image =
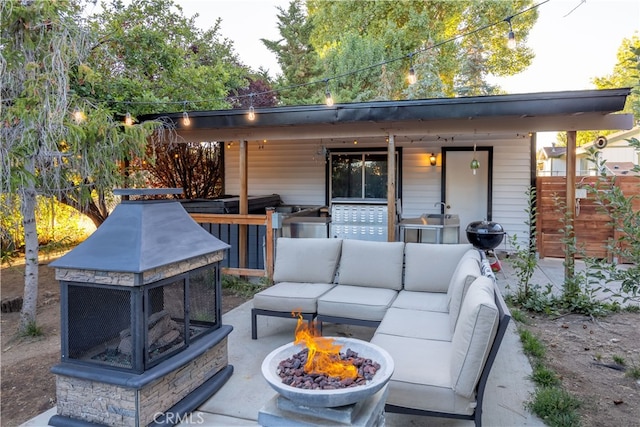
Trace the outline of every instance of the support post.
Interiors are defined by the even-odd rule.
[[[239,215],[248,215],[248,142],[245,140],[240,140],[240,147],[239,157],[240,177]],[[247,265],[247,226],[242,224],[239,227],[238,243],[239,255],[239,267],[244,269]]]
[[[265,252],[265,259],[264,261],[265,265],[266,275],[269,281],[273,281],[274,261],[274,240],[273,221],[272,217],[275,210],[274,208],[267,208],[266,213],[266,217]]]
[[[396,218],[396,185],[395,178],[396,174],[395,155],[395,140],[394,135],[390,134],[388,136],[388,156],[387,161],[388,165],[387,178],[387,196],[388,218],[388,241],[392,242],[396,240],[395,232],[396,226],[395,222]]]
[[[567,230],[567,239],[572,240],[575,238],[574,222],[575,218],[575,197],[576,175],[576,131],[567,131],[566,162],[566,207],[567,211],[565,228]],[[575,248],[571,247],[567,247],[565,251],[565,280],[574,278],[575,268]]]

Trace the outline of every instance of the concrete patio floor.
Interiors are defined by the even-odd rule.
[[[226,384],[191,416],[190,421],[179,424],[184,427],[193,425],[208,426],[256,426],[260,409],[276,394],[264,379],[260,371],[262,361],[272,350],[293,340],[295,320],[260,316],[258,320],[258,340],[251,340],[250,321],[251,300],[222,316],[223,323],[234,327],[228,339],[229,363],[234,366],[234,373]],[[544,426],[543,422],[525,409],[525,403],[535,388],[530,380],[531,366],[522,349],[515,325],[511,322],[490,375],[486,389],[483,410],[483,426]],[[441,418],[423,417],[386,413],[385,418],[386,426],[472,426],[474,422]],[[546,259],[540,262],[533,281],[543,286],[549,283],[555,286],[561,286],[563,279],[562,260]],[[345,336],[369,340],[373,334],[373,328],[326,324],[324,330],[324,336]],[[499,287],[505,292],[506,288],[515,286],[512,272],[507,262],[503,261],[503,271],[496,274]],[[46,426],[50,417],[55,414],[55,407],[24,424],[25,427]]]

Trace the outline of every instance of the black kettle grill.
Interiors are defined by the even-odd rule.
[[[469,224],[466,229],[467,240],[476,248],[481,250],[488,251],[497,247],[503,240],[505,233],[504,229],[499,223],[488,221],[474,221]]]

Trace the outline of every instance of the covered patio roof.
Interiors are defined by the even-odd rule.
[[[471,97],[353,103],[337,104],[331,107],[322,105],[288,106],[255,109],[255,120],[249,121],[246,109],[199,111],[189,112],[190,126],[182,125],[182,112],[145,116],[140,119],[163,119],[172,123],[182,139],[195,142],[206,140],[230,141],[237,140],[273,140],[335,138],[350,138],[356,136],[362,141],[395,135],[396,144],[418,140],[428,142],[463,134],[474,133],[479,138],[499,139],[499,135],[511,136],[517,133],[617,129],[632,128],[633,120],[631,115],[613,113],[621,111],[631,88],[569,91]]]

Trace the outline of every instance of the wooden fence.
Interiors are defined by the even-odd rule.
[[[230,252],[222,269],[223,274],[243,276],[255,276],[272,278],[274,262],[274,237],[272,225],[272,210],[267,210],[266,214],[251,214],[247,215],[225,214],[190,213],[191,217],[210,233],[232,246]],[[248,267],[251,263],[254,267]]]
[[[537,241],[540,257],[565,257],[565,246],[562,242],[563,234],[561,230],[564,226],[562,221],[563,213],[559,210],[559,206],[566,206],[566,177],[538,177],[536,182],[537,202]],[[612,225],[610,216],[599,209],[594,199],[594,195],[587,192],[586,197],[576,199],[576,211],[574,219],[574,230],[578,247],[584,250],[585,255],[600,258],[611,258],[606,247],[608,240],[618,238]],[[635,212],[640,212],[640,176],[617,176],[608,181],[609,185],[615,185],[628,197],[635,196],[633,207]],[[595,184],[599,177],[577,177],[575,186],[579,189]]]

